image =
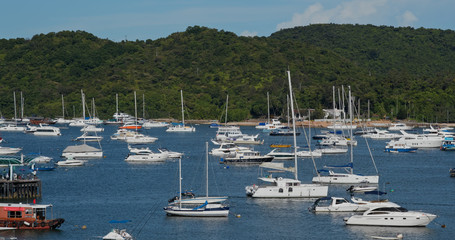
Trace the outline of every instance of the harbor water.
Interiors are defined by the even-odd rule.
[[[436,149],[420,149],[413,153],[384,153],[385,140],[367,140],[380,175],[379,189],[388,193],[382,196],[410,210],[416,210],[435,214],[439,217],[424,228],[346,226],[343,219],[354,213],[335,213],[317,214],[307,211],[315,199],[253,199],[245,196],[245,186],[260,183],[257,179],[260,173],[258,165],[222,165],[219,158],[209,156],[209,195],[229,196],[230,216],[225,218],[167,217],[162,208],[168,204],[168,200],[178,194],[178,160],[168,160],[162,163],[136,164],[124,162],[129,152],[126,142],[109,139],[118,127],[105,125],[105,132],[97,133],[105,138],[101,142],[104,158],[90,160],[82,167],[57,167],[54,171],[38,172],[37,176],[42,180],[42,197],[37,203],[53,205],[53,217],[66,219],[59,229],[51,231],[12,230],[0,232],[0,237],[23,239],[100,239],[114,228],[125,228],[137,239],[330,239],[369,239],[373,236],[391,237],[401,233],[405,239],[452,239],[455,232],[455,178],[449,177],[449,169],[455,166],[455,152],[447,152]],[[199,195],[205,195],[205,162],[206,154],[205,143],[209,141],[209,149],[215,147],[209,140],[215,137],[216,129],[205,125],[197,125],[195,133],[166,133],[165,128],[141,129],[141,133],[158,138],[156,142],[148,145],[153,151],[160,147],[184,153],[182,160],[182,189],[192,190]],[[62,136],[36,136],[24,133],[2,132],[1,136],[6,140],[1,146],[22,147],[22,153],[28,157],[32,153],[39,153],[58,161],[66,146],[78,144],[73,139],[81,135],[79,127],[62,127]],[[298,159],[299,180],[309,184],[317,169],[329,164],[342,165],[351,161],[349,153],[314,158],[316,167],[311,159]],[[354,172],[362,174],[376,174],[365,139],[357,135],[358,146],[354,147]],[[265,154],[272,150],[269,145],[275,143],[292,143],[292,137],[271,136],[253,127],[241,127],[242,132],[249,134],[259,133],[265,144],[253,147]],[[328,195],[349,198],[346,185],[330,186]],[[296,138],[301,149],[307,146],[306,134],[302,134]],[[109,224],[110,220],[131,220],[131,222],[118,225]],[[289,166],[294,165],[292,161],[283,161]],[[312,129],[312,133],[319,133],[321,129]],[[313,139],[310,146],[316,146]]]

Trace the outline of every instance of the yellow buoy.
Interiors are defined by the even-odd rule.
[[[241,215],[239,214],[236,215],[237,218],[241,218]]]
[[[85,229],[87,228],[86,225],[84,225],[80,228]]]

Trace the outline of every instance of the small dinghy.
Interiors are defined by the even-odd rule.
[[[68,160],[58,161],[56,164],[59,166],[80,166],[84,165],[85,161],[81,160],[73,159],[66,159]]]
[[[387,237],[375,236],[371,236],[371,238],[376,239],[381,239],[394,240],[403,239],[403,234],[399,234],[395,237]]]

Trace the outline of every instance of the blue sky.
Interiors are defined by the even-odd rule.
[[[114,41],[129,40],[140,40],[164,38],[175,32],[182,32],[189,26],[197,25],[232,32],[238,35],[247,36],[267,36],[283,28],[289,28],[317,23],[334,23],[367,24],[393,26],[406,26],[455,30],[455,1],[451,0],[282,0],[164,0],[70,0],[25,0],[13,1],[3,0],[0,6],[0,38],[30,38],[36,34],[54,32],[65,30],[82,30],[91,33],[100,38],[106,38]]]

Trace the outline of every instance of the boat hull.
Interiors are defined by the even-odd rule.
[[[27,230],[46,230],[59,228],[64,222],[65,220],[61,218],[57,219],[40,221],[36,221],[32,222],[16,220],[0,220],[0,228],[5,229],[15,229],[20,230],[18,229]]]
[[[424,227],[436,218],[436,215],[423,213],[419,214],[410,214],[405,213],[397,215],[379,215],[372,216],[356,215],[352,216],[346,220],[345,219],[347,225],[353,225],[374,226],[383,226],[406,227]],[[417,213],[416,211],[411,213]]]
[[[265,186],[261,187],[253,185],[246,188],[248,196],[255,198],[315,198],[326,197],[328,193],[328,186],[326,186],[315,184],[302,184],[299,186],[286,187],[270,186]]]
[[[229,214],[229,207],[210,208],[204,209],[185,208],[183,207],[181,208],[177,206],[169,206],[164,208],[164,211],[169,215],[175,216],[196,217],[227,217]]]
[[[375,175],[369,176],[365,176],[353,174],[337,174],[333,175],[323,176],[319,176],[313,177],[312,183],[316,183],[337,184],[346,184],[365,183],[370,183],[377,184],[379,181],[379,176]]]

